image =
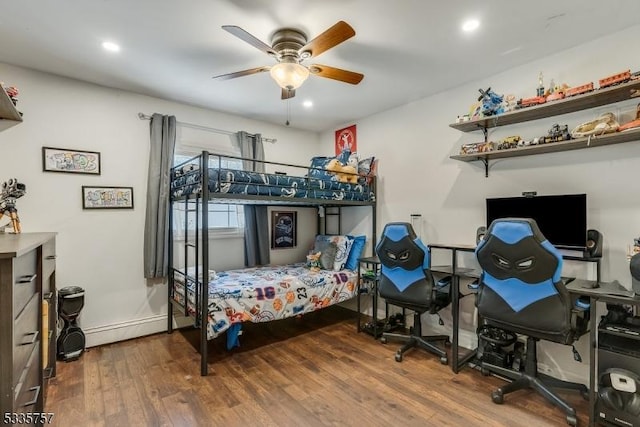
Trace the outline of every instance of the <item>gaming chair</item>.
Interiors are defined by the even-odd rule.
[[[384,228],[381,239],[376,248],[377,254],[381,264],[381,274],[378,286],[379,295],[389,304],[412,310],[414,314],[414,323],[409,335],[384,332],[380,341],[386,343],[388,339],[394,339],[406,343],[396,353],[395,360],[401,363],[404,352],[414,347],[419,347],[440,356],[440,361],[446,365],[448,361],[446,351],[433,343],[437,341],[444,341],[445,345],[449,343],[449,337],[445,335],[421,336],[421,314],[428,312],[434,314],[450,303],[450,290],[448,286],[439,289],[435,283],[429,268],[430,261],[429,250],[416,235],[410,223],[388,223]]]
[[[583,303],[570,295],[561,279],[563,259],[561,254],[541,233],[535,220],[526,218],[506,218],[493,221],[485,236],[476,249],[476,256],[482,270],[476,303],[482,324],[493,326],[527,336],[525,371],[519,372],[499,366],[482,363],[482,368],[495,372],[513,380],[510,384],[505,385],[492,393],[493,403],[503,403],[503,395],[519,389],[531,388],[565,411],[568,423],[573,426],[577,422],[575,410],[553,392],[549,387],[556,387],[580,391],[586,397],[588,389],[584,385],[559,380],[537,373],[536,343],[541,339],[570,345],[588,330],[589,305]],[[580,359],[574,347],[574,358]]]

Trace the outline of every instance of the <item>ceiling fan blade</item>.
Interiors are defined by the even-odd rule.
[[[298,51],[303,59],[317,56],[341,43],[355,35],[355,30],[350,25],[343,21],[340,21],[319,35],[309,42]]]
[[[270,67],[266,66],[262,66],[264,67],[259,67],[240,71],[231,73],[214,76],[211,78],[221,80],[227,80],[239,77],[265,72],[270,70]]]
[[[310,72],[315,75],[340,81],[356,85],[356,84],[360,83],[364,76],[364,75],[359,73],[337,68],[332,67],[324,65],[314,64],[309,67]]]
[[[282,92],[281,99],[284,100],[292,98],[295,96],[295,90],[282,89]]]
[[[232,34],[260,50],[272,56],[276,56],[278,54],[271,47],[257,38],[240,27],[232,25],[225,25],[221,28]]]

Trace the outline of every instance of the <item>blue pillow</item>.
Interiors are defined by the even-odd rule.
[[[353,241],[349,255],[345,264],[345,268],[351,270],[357,270],[358,266],[358,260],[362,255],[365,246],[366,240],[366,235],[360,236],[347,236],[353,240]]]
[[[308,177],[326,180],[330,180],[331,176],[326,170],[326,166],[332,158],[332,157],[317,156],[312,158],[310,167],[308,171]]]

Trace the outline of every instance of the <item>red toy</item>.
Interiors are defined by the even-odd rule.
[[[616,84],[623,83],[631,79],[631,74],[630,70],[626,70],[626,71],[613,75],[604,78],[599,80],[599,88],[605,88]]]

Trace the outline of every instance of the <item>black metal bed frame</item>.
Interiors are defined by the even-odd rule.
[[[208,298],[209,246],[208,208],[210,204],[256,204],[276,206],[314,207],[319,210],[325,208],[325,216],[337,216],[338,229],[336,234],[341,234],[341,215],[343,207],[360,206],[372,206],[372,225],[371,236],[374,248],[376,240],[376,201],[335,200],[312,198],[293,198],[278,196],[271,196],[236,194],[213,192],[209,191],[209,161],[212,156],[218,158],[218,168],[220,168],[222,158],[227,158],[279,166],[308,170],[313,168],[297,165],[277,162],[261,161],[234,156],[210,153],[204,150],[201,155],[196,156],[171,169],[172,181],[176,171],[189,164],[197,163],[200,189],[195,192],[174,198],[170,194],[169,211],[168,255],[168,296],[167,333],[173,333],[173,307],[176,306],[185,316],[194,317],[194,326],[200,329],[201,376],[208,376],[208,347],[207,330]],[[184,234],[184,269],[174,268],[173,217],[174,203],[183,202],[185,207]],[[182,304],[174,299],[174,280],[176,272],[184,276],[184,300]],[[195,282],[195,314],[190,314],[188,308],[188,294],[187,289],[190,282]],[[195,213],[196,223],[193,243],[189,240],[188,225],[189,213]],[[193,250],[195,273],[193,277],[189,276],[187,269],[190,250]],[[321,221],[317,214],[317,234],[326,234],[328,220]],[[376,177],[371,177],[370,187],[374,195],[376,194]],[[200,280],[199,261],[202,260],[202,277]],[[310,183],[311,178],[307,174],[306,183]],[[194,209],[190,208],[189,203],[194,205]]]

